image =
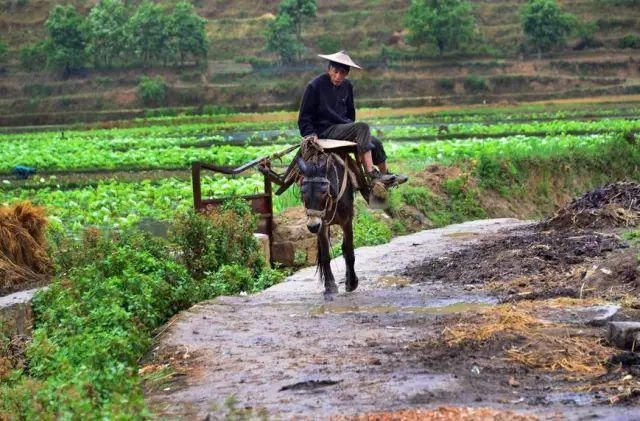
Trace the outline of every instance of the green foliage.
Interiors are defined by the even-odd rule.
[[[437,79],[437,84],[439,88],[445,91],[451,91],[454,89],[455,85],[454,81],[451,79]]]
[[[304,45],[295,37],[295,26],[292,18],[287,15],[277,15],[276,18],[268,23],[265,33],[267,51],[274,52],[278,54],[282,63],[289,63],[293,62],[301,55],[304,50]]]
[[[464,85],[465,89],[471,92],[479,92],[488,90],[488,86],[484,78],[480,76],[474,75],[468,75],[464,80]]]
[[[341,42],[335,37],[333,35],[324,33],[317,38],[316,44],[317,50],[326,54],[327,54],[341,50]]]
[[[49,35],[49,44],[47,49],[48,57],[48,65],[58,71],[61,71],[65,77],[80,69],[84,66],[86,59],[85,49],[86,43],[86,36],[84,32],[84,19],[78,13],[74,6],[70,5],[66,6],[56,5],[50,12],[45,25]]]
[[[35,71],[40,70],[46,67],[47,60],[47,56],[46,52],[49,44],[47,41],[41,41],[23,48],[19,51],[19,59],[22,67],[28,71]]]
[[[357,247],[382,244],[389,242],[392,237],[392,233],[389,227],[383,222],[377,219],[372,212],[363,209],[358,212],[353,224],[354,236],[354,246]]]
[[[302,43],[301,36],[303,25],[315,19],[317,11],[316,0],[282,0],[278,8],[278,16],[285,15],[290,17],[293,25],[295,28],[296,38],[298,42]]]
[[[266,45],[267,51],[275,52],[279,55],[282,63],[290,63],[300,58],[305,49],[302,40],[302,29],[304,24],[315,18],[317,10],[316,0],[282,0],[278,8],[278,12],[275,18],[269,22],[265,31]]]
[[[8,48],[5,42],[0,41],[0,69],[2,68],[1,65],[2,66],[6,63],[8,56]]]
[[[169,35],[171,38],[171,47],[173,51],[177,56],[180,64],[184,64],[187,59],[191,58],[197,61],[206,57],[208,46],[205,29],[206,19],[202,18],[196,13],[192,4],[187,1],[183,0],[176,4],[173,14],[169,18],[168,27]]]
[[[154,78],[143,76],[140,81],[137,88],[138,97],[144,105],[151,106],[158,106],[164,103],[166,99],[168,90],[166,82],[159,75]]]
[[[564,45],[566,37],[571,33],[571,29],[576,20],[575,16],[561,11],[555,0],[528,0],[527,4],[523,7],[521,15],[523,30],[528,41],[539,53],[546,51],[555,47]]]
[[[169,45],[170,35],[168,29],[168,20],[159,4],[146,0],[140,4],[133,16],[130,18],[127,29],[130,37],[130,44],[136,58],[145,66],[158,62],[167,63],[170,55]]]
[[[636,34],[627,34],[620,40],[619,44],[619,48],[625,48],[640,49],[640,36]]]
[[[412,0],[405,18],[409,31],[408,41],[412,44],[420,47],[434,44],[438,49],[441,55],[446,51],[464,50],[473,39],[475,30],[475,22],[471,12],[472,8],[471,3],[466,0]]]
[[[174,241],[180,246],[184,262],[192,276],[196,279],[202,279],[216,272],[224,264],[234,264],[252,267],[260,267],[262,262],[258,249],[258,245],[252,234],[256,226],[256,219],[244,201],[238,200],[206,215],[191,211],[179,217],[175,227]]]
[[[111,67],[117,59],[122,59],[124,50],[127,40],[126,26],[128,18],[127,17],[123,0],[100,0],[97,5],[92,8],[87,18],[86,25],[88,41],[87,44],[87,52],[91,55],[95,67]]]

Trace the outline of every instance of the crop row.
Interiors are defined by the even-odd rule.
[[[0,190],[0,203],[9,203],[19,200],[29,200],[47,206],[54,220],[61,222],[68,229],[76,231],[87,225],[112,226],[126,226],[134,224],[143,218],[171,219],[176,212],[188,208],[192,203],[191,181],[173,178],[152,181],[124,182],[109,180],[103,180],[88,186],[65,190],[52,186]],[[410,162],[421,168],[433,162],[448,164],[464,160],[472,160],[484,155],[508,157],[512,158],[519,157],[553,156],[575,150],[595,153],[601,145],[616,141],[620,136],[608,135],[535,137],[519,136],[481,141],[473,140],[443,141],[427,143],[388,143],[388,153],[395,160]],[[248,194],[260,191],[263,183],[258,173],[250,177],[233,179],[221,178],[205,178],[203,185],[203,196],[221,195]]]
[[[295,136],[281,137],[268,144],[268,138],[258,135],[241,146],[225,145],[225,138],[220,136],[142,137],[131,136],[130,129],[123,129],[121,135],[102,138],[91,132],[81,132],[85,137],[78,133],[68,134],[62,139],[59,134],[52,137],[46,133],[35,135],[17,135],[12,139],[5,139],[0,150],[0,172],[8,173],[16,165],[31,166],[42,172],[77,171],[127,169],[173,169],[188,168],[192,162],[199,161],[231,166],[239,165],[252,159],[279,151],[286,145],[296,141]],[[511,134],[538,134],[555,135],[569,132],[600,133],[635,131],[640,130],[640,120],[617,119],[597,121],[558,121],[552,122],[484,125],[475,123],[450,125],[445,129],[431,125],[419,126],[398,126],[382,129],[382,136],[386,142],[403,139],[420,140],[432,140],[439,135],[466,137],[503,136],[504,132]],[[258,146],[250,146],[252,142],[264,144]]]

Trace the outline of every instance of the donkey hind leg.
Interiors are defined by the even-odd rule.
[[[355,260],[353,238],[353,234],[352,219],[351,219],[343,225],[343,234],[342,251],[344,259],[345,259],[346,267],[345,288],[347,292],[351,292],[357,289],[358,285],[358,278],[355,272],[354,266]]]
[[[321,230],[318,234],[318,265],[321,281],[323,281],[325,289],[324,294],[325,300],[333,300],[334,295],[338,293],[338,289],[330,265],[330,259],[331,261],[330,253],[329,236],[328,227],[323,223]]]

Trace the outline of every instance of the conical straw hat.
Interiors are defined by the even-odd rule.
[[[362,67],[355,63],[344,50],[342,50],[334,54],[326,55],[318,54],[319,57],[335,62],[359,69],[362,69]]]

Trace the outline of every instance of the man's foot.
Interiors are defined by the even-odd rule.
[[[396,180],[396,176],[391,174],[386,174],[381,172],[377,169],[374,169],[367,174],[367,175],[373,185],[376,182],[380,182],[384,184],[384,185],[388,185],[393,184]]]
[[[407,176],[403,174],[395,174],[388,172],[387,174],[395,177],[395,184],[397,185],[405,183],[408,181],[408,176]]]

